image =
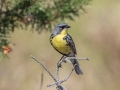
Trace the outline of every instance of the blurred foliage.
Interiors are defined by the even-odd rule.
[[[13,32],[14,32],[15,28],[20,28],[20,27],[25,30],[25,27],[31,26],[32,29],[30,30],[36,30],[39,34],[43,29],[46,30],[51,30],[53,25],[60,21],[64,21],[64,19],[67,19],[74,20],[73,16],[79,16],[79,11],[82,10],[84,11],[84,8],[82,8],[86,5],[88,5],[91,0],[50,0],[52,1],[46,0],[0,0],[0,52],[2,52],[5,50],[1,47],[3,46],[7,46],[9,43],[7,39],[10,37],[10,33]]]
[[[2,46],[7,46],[9,43],[7,39],[8,38],[10,37],[10,33],[13,32],[14,32],[15,28],[17,28],[21,27],[23,30],[26,26],[27,27],[30,25],[32,27],[32,31],[33,29],[36,30],[39,34],[43,29],[46,30],[51,30],[53,25],[58,22],[60,21],[64,21],[65,18],[72,20],[74,20],[73,16],[79,16],[79,10],[84,10],[84,5],[88,5],[88,3],[92,0],[53,0],[49,1],[45,0],[0,0],[0,52],[4,52],[4,48],[3,50]]]

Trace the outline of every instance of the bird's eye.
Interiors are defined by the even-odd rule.
[[[63,29],[62,25],[61,27],[60,25],[60,29]]]

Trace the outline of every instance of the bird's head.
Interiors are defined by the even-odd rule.
[[[65,23],[60,23],[62,24],[59,24],[55,27],[54,32],[57,34],[67,34],[68,27],[69,28],[71,27]]]

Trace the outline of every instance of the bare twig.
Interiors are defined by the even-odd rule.
[[[40,86],[40,90],[42,90],[43,83],[43,79],[44,75],[43,76],[44,69],[42,67],[41,79]]]
[[[61,66],[61,63],[64,62],[69,61],[71,59],[84,60],[89,60],[89,58],[83,58],[69,57],[62,57],[58,63],[57,66],[56,74],[56,78],[52,75],[48,69],[37,59],[31,55],[31,59],[32,58],[37,62],[48,72],[50,76],[54,79],[55,83],[48,85],[47,84],[48,90],[51,88],[49,87],[57,86],[56,89],[59,90],[66,90],[66,89],[62,84],[61,86],[62,83],[67,81],[71,75],[74,69],[74,67],[68,76],[63,80],[59,81],[59,66]],[[42,87],[43,79],[43,72],[41,75],[41,85]],[[74,66],[75,68],[76,63]],[[39,89],[41,90],[41,88]]]
[[[58,82],[59,80],[59,67],[62,67],[61,63],[65,61],[65,56],[61,56],[63,57],[58,61],[57,65],[56,74],[56,78]]]
[[[59,81],[49,85],[46,86],[48,87],[52,87],[56,85],[56,83],[60,83],[61,84],[66,81],[68,80],[72,73],[74,69],[75,68],[73,68],[69,75],[63,80]],[[74,65],[74,67],[75,67],[75,66]]]
[[[59,80],[59,68],[57,64],[56,73],[56,78],[58,82]]]
[[[89,58],[83,58],[71,57],[66,57],[65,59],[66,61],[72,59],[83,60],[89,60]]]
[[[31,55],[32,60],[33,59],[41,65],[49,74],[54,80],[56,83],[55,83],[57,87],[56,89],[59,90],[67,90],[59,83],[60,82],[56,80],[56,79],[45,66],[37,59]],[[49,90],[49,88],[47,89]]]
[[[56,82],[57,82],[56,78],[52,75],[48,69],[37,59],[31,55],[32,60],[33,59],[41,65],[49,74],[54,80]]]
[[[68,80],[71,75],[73,71],[75,66],[77,65],[75,64],[69,75],[63,80],[60,82],[62,83]]]
[[[42,90],[43,83],[44,73],[44,68],[42,68],[41,79],[40,86],[40,90]],[[44,56],[42,59],[43,63],[44,61]]]

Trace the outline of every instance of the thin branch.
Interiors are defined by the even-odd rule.
[[[59,80],[59,68],[57,64],[56,73],[56,78],[58,82]]]
[[[74,69],[76,65],[77,64],[75,64],[69,75],[63,80],[62,79],[61,84],[69,79],[69,78],[74,70]]]
[[[89,58],[83,58],[71,57],[67,57],[66,56],[65,61],[72,59],[83,60],[89,60]]]
[[[66,89],[62,84],[61,86],[62,83],[67,81],[71,75],[74,69],[76,64],[75,63],[74,67],[68,76],[63,80],[59,81],[59,77],[58,79],[59,73],[58,74],[59,70],[58,64],[59,65],[61,65],[62,62],[65,62],[70,60],[71,59],[84,60],[89,60],[89,58],[83,58],[69,57],[62,57],[58,63],[57,66],[56,74],[56,78],[52,75],[48,69],[37,59],[31,55],[31,59],[32,58],[37,62],[48,72],[50,76],[54,79],[55,83],[48,85],[47,86],[48,88],[47,89],[49,90],[51,86],[52,87],[57,86],[56,89],[59,90],[66,90]],[[41,82],[44,82],[42,80],[41,80]],[[42,87],[42,83],[41,83],[41,84]],[[42,78],[42,74],[41,77]]]
[[[56,78],[52,75],[48,69],[37,59],[31,55],[32,60],[33,59],[41,65],[49,74],[54,80],[56,82],[57,82]]]
[[[56,83],[60,83],[61,84],[66,81],[68,80],[72,73],[74,69],[74,68],[73,68],[70,73],[65,79],[54,83],[46,86],[48,87],[52,87],[56,85]],[[75,65],[73,66],[75,67]]]
[[[63,55],[59,61],[58,60],[56,72],[56,78],[58,82],[59,80],[59,67],[63,67],[61,65],[62,61],[63,63],[64,57]]]
[[[44,75],[43,76],[44,69],[42,67],[41,79],[40,86],[40,90],[42,90],[43,83],[43,79]]]
[[[41,79],[40,86],[40,90],[42,90],[43,83],[44,73],[44,68],[42,68]],[[43,63],[44,61],[44,56],[42,59]]]
[[[33,59],[41,65],[49,74],[54,80],[56,83],[55,83],[57,87],[56,89],[59,90],[66,90],[56,79],[45,66],[37,59],[31,55],[32,60]],[[48,88],[48,90],[49,90],[49,89]]]

